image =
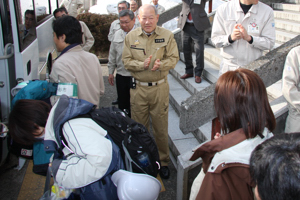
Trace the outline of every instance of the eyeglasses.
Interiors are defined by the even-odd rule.
[[[120,21],[120,23],[121,25],[128,24],[132,21]]]
[[[125,7],[118,7],[118,10],[122,11],[123,10],[128,9]]]

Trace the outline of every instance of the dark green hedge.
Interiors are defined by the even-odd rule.
[[[109,31],[110,26],[112,22],[118,18],[118,16],[116,15],[111,14],[107,15],[108,14],[102,15],[89,13],[85,13],[77,16],[77,19],[86,23],[86,24],[89,28],[92,34],[95,39],[94,47],[89,51],[98,55],[102,52],[107,52],[109,51],[110,43],[107,38]]]

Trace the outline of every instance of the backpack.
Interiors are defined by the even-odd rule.
[[[57,151],[56,151],[53,158],[64,157],[62,151],[63,148],[68,145],[67,141],[66,141],[62,132],[62,128],[64,123],[71,119],[76,118],[87,113],[95,106],[91,103],[81,99],[76,99],[70,98],[66,95],[62,95],[57,103],[57,106],[55,110],[54,117],[56,121],[54,123],[54,128],[55,136],[58,146],[55,147]],[[120,152],[119,148],[108,135],[105,137],[112,142],[113,153],[112,160],[108,169],[105,175],[103,175],[101,179],[88,185],[84,187],[80,188],[80,199],[94,199],[111,200],[118,199],[117,194],[117,189],[111,179],[112,174],[116,171],[120,169],[124,169],[124,164]],[[45,151],[51,151],[53,146],[51,141],[45,141]]]
[[[29,81],[28,84],[17,92],[11,103],[11,107],[12,109],[16,102],[16,101],[22,99],[31,99],[42,100],[49,99],[52,95],[56,95],[57,85],[59,84],[55,83],[48,82],[45,80],[31,80],[33,81]]]
[[[36,175],[37,174],[45,176],[47,175],[48,168],[51,156],[52,156],[54,152],[52,151],[47,152],[44,150],[44,146],[43,139],[42,141],[38,141],[33,144],[33,171]]]
[[[107,108],[94,109],[85,116],[91,118],[99,125],[106,130],[113,140],[120,148],[122,157],[126,165],[126,169],[133,172],[140,173],[145,173],[150,175],[156,178],[160,167],[160,162],[158,150],[157,146],[153,137],[149,133],[147,129],[141,124],[128,117],[123,111],[115,107],[105,107]]]

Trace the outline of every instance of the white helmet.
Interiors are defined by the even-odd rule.
[[[123,170],[119,170],[113,174],[111,179],[116,186],[117,188],[117,193],[120,200],[155,200],[157,199],[161,189],[161,185],[159,181],[155,178],[149,175],[145,174],[135,173]]]

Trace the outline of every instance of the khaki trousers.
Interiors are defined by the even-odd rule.
[[[131,118],[138,122],[142,124],[149,130],[150,126],[150,116],[152,121],[153,133],[158,148],[161,164],[163,166],[167,166],[169,161],[168,131],[168,120],[169,98],[169,86],[167,81],[155,86],[142,86],[138,84],[136,85],[136,89],[130,89]]]

